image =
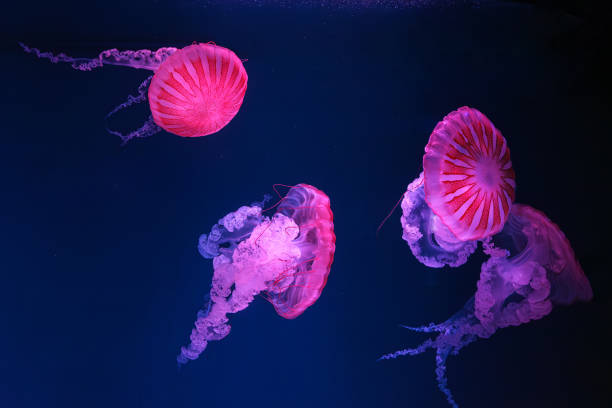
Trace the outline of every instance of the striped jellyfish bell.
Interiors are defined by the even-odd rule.
[[[241,60],[229,49],[211,43],[191,45],[177,51],[167,58],[157,69],[149,87],[148,96],[154,122],[168,132],[185,137],[207,136],[218,131],[230,122],[240,108],[246,91],[248,77]]]
[[[515,175],[510,158],[510,153],[505,140],[501,133],[485,115],[473,108],[462,107],[445,116],[437,125],[431,135],[423,157],[425,200],[430,208],[459,240],[464,241],[482,239],[499,232],[503,227],[509,214],[515,195]]]

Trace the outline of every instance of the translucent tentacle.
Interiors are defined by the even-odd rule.
[[[42,52],[38,49],[29,47],[19,41],[19,45],[23,48],[25,52],[35,54],[38,58],[47,59],[53,63],[64,62],[70,63],[73,68],[82,71],[90,71],[95,68],[101,67],[103,65],[101,59],[78,58],[74,58],[62,53],[56,55],[50,52]]]
[[[134,51],[132,50],[120,51],[116,49],[111,49],[103,51],[95,58],[75,58],[62,53],[56,55],[50,52],[42,52],[36,48],[29,47],[19,41],[19,45],[23,48],[25,52],[34,54],[39,58],[47,59],[53,63],[64,62],[70,63],[73,68],[82,71],[87,71],[107,65],[127,66],[138,69],[146,69],[154,71],[171,55],[178,50],[172,47],[163,47],[155,51],[143,49]]]
[[[434,323],[429,323],[431,324],[415,327],[416,326],[411,326],[401,325],[399,326],[410,330],[412,331],[427,333],[436,332],[440,332],[444,330],[445,329],[442,325]]]
[[[458,408],[458,406],[454,399],[450,390],[448,387],[448,382],[446,374],[446,360],[450,352],[450,349],[446,348],[444,349],[438,349],[436,353],[436,377],[438,384],[438,388],[445,394],[450,405],[454,408]]]
[[[161,128],[156,125],[151,115],[149,117],[141,127],[133,131],[128,134],[123,134],[120,132],[112,130],[107,128],[108,132],[121,138],[123,143],[121,144],[123,145],[133,138],[143,138],[148,137],[160,132]]]
[[[434,340],[428,339],[415,348],[410,348],[401,350],[381,356],[377,361],[393,359],[403,356],[408,355],[412,356],[420,354],[424,352],[430,348],[435,347]]]
[[[124,144],[133,138],[142,138],[151,136],[163,130],[155,124],[151,115],[150,115],[146,122],[138,129],[126,134],[107,128],[106,129],[108,132],[121,138]],[[105,119],[108,120],[113,115],[119,111],[133,105],[146,101],[147,97],[147,88],[153,76],[149,76],[138,87],[138,96],[129,95],[127,100],[116,107],[106,115]]]
[[[138,90],[138,96],[128,95],[127,101],[119,105],[106,115],[107,119],[115,113],[119,111],[132,105],[144,102],[147,98],[146,91],[147,93],[147,88],[153,76],[149,76],[139,85]]]
[[[462,308],[450,318],[443,322],[438,324],[432,323],[420,327],[402,326],[413,331],[427,333],[439,333],[435,338],[426,340],[416,347],[397,351],[381,356],[378,361],[383,360],[394,359],[401,356],[409,355],[411,356],[423,353],[429,349],[435,349],[436,355],[436,378],[438,383],[438,387],[445,395],[450,405],[456,408],[458,407],[448,386],[448,381],[446,375],[446,361],[449,355],[456,355],[464,347],[479,338],[486,338],[493,334],[494,330],[482,326],[474,314],[474,298],[470,298]]]

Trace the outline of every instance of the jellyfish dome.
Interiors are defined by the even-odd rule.
[[[148,92],[153,118],[156,124],[171,133],[186,137],[204,136],[215,133],[227,125],[240,109],[246,90],[248,77],[240,59],[229,49],[212,44],[194,44],[177,51],[166,59],[155,72]]]
[[[430,208],[459,240],[464,241],[484,238],[500,231],[509,213],[514,197],[515,177],[506,140],[485,115],[473,108],[462,107],[447,115],[435,128],[430,137],[423,160],[425,197]]]
[[[25,51],[47,59],[54,63],[68,61],[75,70],[88,71],[106,65],[117,65],[153,71],[153,75],[147,78],[139,87],[137,96],[130,95],[127,101],[119,105],[108,114],[107,118],[113,115],[120,110],[137,103],[143,102],[148,98],[151,110],[151,117],[141,128],[125,134],[109,129],[109,132],[118,136],[125,142],[135,137],[146,137],[156,133],[163,129],[178,136],[189,137],[205,136],[218,132],[230,122],[240,109],[246,92],[248,77],[241,60],[229,49],[210,43],[195,43],[182,49],[167,47],[156,50],[120,51],[116,49],[106,50],[100,53],[96,59],[74,58],[61,53],[56,55],[20,44]]]
[[[190,344],[182,348],[177,360],[181,364],[197,358],[205,349],[209,341],[222,339],[230,333],[227,315],[245,309],[253,300],[256,295],[260,294],[271,302],[279,315],[289,319],[299,316],[318,299],[327,281],[335,249],[335,239],[329,198],[321,191],[307,184],[300,184],[293,187],[283,199],[272,217],[264,216],[263,203],[255,203],[250,206],[244,206],[220,219],[209,234],[202,234],[197,248],[203,257],[213,260],[214,273],[208,303],[199,313],[190,337]]]

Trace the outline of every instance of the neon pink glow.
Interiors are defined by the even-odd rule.
[[[155,73],[150,85],[148,94],[152,112],[155,123],[170,133],[185,137],[204,136],[215,133],[227,125],[240,109],[246,91],[248,77],[241,61],[231,50],[212,44],[195,44],[177,51],[163,62]]]
[[[448,114],[435,128],[426,147],[423,161],[425,192],[425,199],[432,210],[459,240],[464,241],[480,239],[494,234],[500,231],[507,218],[514,200],[515,176],[510,159],[510,152],[503,136],[486,116],[477,110],[469,107],[463,107]]]

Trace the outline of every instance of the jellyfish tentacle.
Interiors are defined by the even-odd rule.
[[[401,221],[403,232],[402,237],[408,244],[414,256],[426,266],[440,268],[446,266],[457,267],[465,263],[469,256],[477,249],[477,241],[459,241],[433,212],[428,206],[425,199],[424,176],[422,172],[417,179],[410,183],[401,203],[402,213]]]
[[[445,349],[437,349],[436,354],[436,370],[435,370],[438,387],[445,395],[450,405],[454,408],[458,408],[458,405],[454,399],[453,395],[448,387],[448,380],[446,374],[446,361],[448,356],[451,350],[447,348]]]
[[[470,298],[466,303],[464,307],[444,322],[438,324],[432,323],[419,327],[414,327],[402,326],[411,330],[428,333],[438,332],[439,333],[435,338],[431,338],[424,341],[418,346],[414,348],[405,349],[384,355],[379,360],[393,359],[405,355],[415,355],[424,353],[429,349],[435,349],[436,370],[435,370],[438,387],[445,395],[449,403],[454,407],[458,406],[448,386],[448,381],[446,375],[446,362],[449,355],[456,355],[460,350],[480,337],[489,337],[493,332],[481,325],[474,313],[474,298]]]
[[[122,133],[111,129],[107,126],[106,129],[109,133],[120,137],[123,145],[133,138],[143,138],[148,137],[160,132],[162,129],[154,123],[152,116],[150,114],[149,117],[141,127],[127,134]],[[105,120],[107,120],[117,112],[133,105],[146,101],[147,97],[147,88],[153,76],[149,76],[138,86],[138,95],[128,95],[127,100],[116,107],[106,115]]]
[[[84,71],[89,71],[107,65],[127,66],[138,69],[156,70],[170,55],[177,51],[177,48],[171,47],[163,47],[155,51],[144,49],[135,51],[131,50],[120,51],[116,49],[105,50],[100,53],[97,58],[77,58],[69,56],[63,53],[55,54],[48,52],[43,52],[36,48],[30,47],[20,42],[18,43],[24,50],[24,51],[35,55],[39,58],[46,59],[53,63],[64,62],[70,63],[73,69]]]
[[[126,66],[138,69],[144,69],[154,71],[170,56],[175,53],[178,49],[174,47],[163,47],[156,50],[141,49],[139,50],[130,50],[120,51],[116,49],[111,49],[103,51],[100,53],[98,58],[102,64],[122,66]]]
[[[445,330],[445,329],[442,325],[434,323],[429,323],[431,324],[420,326],[413,326],[401,325],[399,326],[415,332],[421,332],[425,333],[438,332]]]
[[[265,217],[261,213],[264,202],[260,203],[255,203],[251,206],[244,206],[220,219],[212,228],[210,234],[202,234],[199,239],[198,248],[200,255],[207,259],[212,259],[221,254],[230,256],[239,243],[250,236],[255,227],[263,221]]]
[[[153,76],[151,75],[144,80],[139,86],[137,90],[139,95],[134,96],[130,94],[125,102],[122,103],[116,107],[110,112],[106,116],[107,119],[114,114],[120,110],[124,109],[135,104],[141,103],[145,101],[147,97],[146,92],[147,92],[147,88]]]
[[[19,41],[19,45],[23,48],[26,53],[34,54],[37,58],[46,59],[53,63],[64,62],[70,63],[73,69],[84,71],[90,71],[103,65],[101,60],[97,58],[96,59],[84,58],[77,58],[71,57],[63,53],[55,54],[48,52],[43,52],[36,48],[30,47]]]
[[[542,318],[550,313],[554,306],[570,304],[577,301],[589,301],[592,296],[591,287],[578,262],[569,243],[560,229],[542,213],[526,205],[514,204],[503,230],[491,238],[483,240],[483,250],[490,258],[483,263],[475,295],[456,313],[444,322],[437,324],[431,323],[420,327],[402,326],[414,331],[429,333],[439,332],[435,339],[428,339],[416,348],[407,349],[384,355],[381,359],[396,358],[400,356],[420,354],[430,348],[436,350],[436,376],[440,390],[445,394],[450,405],[457,407],[446,378],[446,361],[449,355],[456,355],[464,347],[480,338],[489,338],[498,330],[506,327],[519,325]]]
[[[150,115],[148,119],[144,123],[141,127],[127,134],[122,133],[111,129],[105,128],[109,133],[119,137],[122,141],[122,145],[124,145],[130,140],[134,138],[144,138],[149,137],[161,131],[161,128],[158,127],[153,120],[153,117]]]
[[[377,361],[395,359],[399,357],[408,355],[412,356],[416,355],[421,354],[430,348],[435,347],[435,342],[431,339],[427,339],[421,344],[414,348],[408,348],[389,353],[379,357]]]

